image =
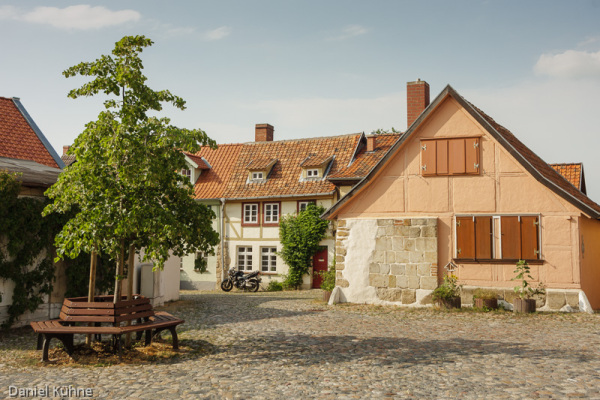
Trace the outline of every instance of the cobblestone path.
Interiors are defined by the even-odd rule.
[[[410,309],[357,305],[328,306],[318,300],[321,291],[262,293],[183,292],[182,300],[164,308],[187,321],[179,328],[181,345],[192,350],[178,357],[147,365],[79,366],[42,366],[38,361],[39,353],[33,352],[36,337],[30,329],[22,329],[0,334],[0,398],[9,398],[9,387],[74,386],[93,389],[94,398],[125,399],[307,399],[365,399],[374,398],[463,399],[591,398],[600,399],[600,315],[576,314],[541,314],[520,316],[507,313],[446,312],[430,309]]]

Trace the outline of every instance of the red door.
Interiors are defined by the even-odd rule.
[[[313,279],[312,288],[320,288],[322,281],[322,276],[318,273],[327,271],[328,265],[328,248],[325,246],[318,250],[313,257]]]

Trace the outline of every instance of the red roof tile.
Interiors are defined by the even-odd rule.
[[[190,159],[197,164],[199,169],[206,170],[210,169],[210,167],[201,156],[197,156],[189,153],[183,153]]]
[[[583,167],[581,163],[562,163],[560,164],[549,164],[550,166],[579,190],[585,193],[585,184],[583,178]]]
[[[9,98],[0,97],[0,157],[27,160],[31,160],[43,165],[51,167],[58,168],[59,166],[35,132],[32,127],[17,107],[14,100]]]
[[[195,199],[213,199],[222,198],[228,183],[231,177],[233,168],[237,161],[243,144],[222,144],[215,150],[205,147],[195,154],[196,157],[203,157],[210,164],[211,168],[207,170],[203,170],[195,185]]]

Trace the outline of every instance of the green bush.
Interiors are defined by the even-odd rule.
[[[449,299],[456,297],[460,295],[461,286],[457,284],[458,279],[453,273],[449,276],[444,276],[444,282],[440,286],[433,291],[432,295],[432,299],[436,301],[438,300]]]
[[[281,282],[277,281],[270,281],[266,289],[266,291],[270,292],[281,291],[283,290],[283,285]]]
[[[318,273],[322,278],[321,289],[325,291],[331,291],[335,288],[336,278],[336,274],[335,265],[330,265],[327,271],[323,271]]]

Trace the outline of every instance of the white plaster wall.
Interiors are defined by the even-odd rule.
[[[384,304],[377,296],[376,289],[369,285],[369,265],[371,261],[373,252],[375,251],[375,240],[377,229],[377,220],[346,220],[346,226],[349,230],[349,234],[346,245],[347,253],[345,259],[345,268],[342,272],[344,277],[349,283],[349,287],[345,288],[341,288],[340,301],[344,302],[378,304]]]

